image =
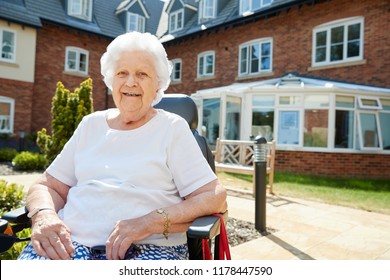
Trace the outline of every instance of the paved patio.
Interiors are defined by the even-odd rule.
[[[232,259],[267,260],[311,260],[315,259],[324,260],[390,260],[390,216],[371,212],[297,199],[273,196],[268,196],[266,210],[266,227],[272,229],[270,234],[231,248]],[[229,216],[251,222],[255,222],[255,201],[250,198],[244,198],[228,195]]]

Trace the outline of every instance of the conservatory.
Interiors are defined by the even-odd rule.
[[[223,87],[200,90],[190,96],[197,102],[199,113],[199,129],[206,138],[211,146],[215,144],[217,138],[235,140],[249,140],[259,135],[263,136],[268,140],[275,140],[278,150],[349,153],[390,153],[390,89],[316,79],[288,74],[280,78],[246,83],[237,83]]]

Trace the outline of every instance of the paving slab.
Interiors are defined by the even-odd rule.
[[[268,234],[240,245],[231,247],[232,258],[240,260],[294,260],[298,259],[339,260],[390,260],[390,216],[351,208],[292,198],[273,196],[269,195],[267,199],[266,210],[266,223]],[[247,197],[241,197],[228,195],[229,216],[254,223],[255,219],[255,202],[253,198]]]

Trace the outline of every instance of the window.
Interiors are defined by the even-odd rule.
[[[375,109],[379,110],[382,109],[381,102],[380,104],[379,98],[360,97],[359,97],[358,96],[358,100],[359,108],[366,109]]]
[[[379,132],[379,125],[378,127],[379,120],[377,114],[372,112],[359,112],[359,116],[358,120],[359,126],[359,140],[361,149],[367,149],[380,148],[381,144]]]
[[[278,114],[278,132],[277,143],[280,144],[295,145],[299,145],[300,141],[301,113],[302,101],[302,97],[299,95],[280,95],[278,98],[278,104],[280,107]]]
[[[329,99],[329,95],[306,95],[304,99],[305,108],[304,113],[304,141],[303,143],[305,147],[328,147],[328,131]]]
[[[183,10],[179,10],[170,14],[169,27],[169,32],[171,32],[171,33],[182,29],[183,28],[184,14]]]
[[[382,106],[379,98],[358,97],[358,105],[359,109],[358,120],[360,137],[359,140],[361,144],[361,149],[370,148],[381,148],[381,136],[379,132],[379,127],[380,127],[378,111],[382,109]]]
[[[1,56],[0,61],[15,62],[15,57],[16,33],[13,31],[8,30],[0,29],[0,33],[1,51]]]
[[[379,116],[381,128],[382,144],[383,149],[388,150],[390,150],[390,130],[388,125],[390,122],[390,99],[380,99],[381,103],[383,107],[383,111],[380,112]]]
[[[313,34],[313,65],[316,66],[361,60],[363,59],[363,31],[364,29],[363,18],[355,18],[331,23],[315,28]]]
[[[0,133],[11,133],[13,132],[13,128],[14,108],[14,99],[9,98],[0,96]]]
[[[381,126],[378,111],[382,109],[382,105],[379,99],[380,98],[358,97],[358,122],[359,136],[357,140],[359,141],[361,149],[376,149],[382,148],[382,145],[380,129]]]
[[[272,70],[272,39],[265,39],[261,40],[244,44],[245,45],[240,46],[239,61],[239,76],[258,74],[264,72],[268,72]]]
[[[246,13],[255,11],[265,6],[267,6],[271,4],[273,0],[241,0],[240,3],[240,13],[241,15]]]
[[[73,47],[68,47],[67,46],[66,51],[65,71],[70,72],[77,72],[83,74],[88,74],[88,57],[89,55],[88,51],[79,48]]]
[[[351,96],[345,96],[337,95],[336,98],[335,124],[335,130],[334,147],[337,148],[353,149],[354,145],[353,141],[354,137],[355,125],[354,127],[355,119],[355,114],[354,110],[355,106],[355,98]]]
[[[386,149],[390,149],[390,131],[387,124],[390,122],[390,100],[373,97],[358,96],[356,97],[350,96],[336,95],[335,125],[334,144],[335,148],[370,150]]]
[[[211,52],[205,52],[198,55],[198,77],[213,76],[214,76],[214,71],[215,55],[213,51],[209,51]]]
[[[92,19],[92,4],[93,0],[68,0],[68,15],[82,19],[87,21],[91,21]]]
[[[219,129],[220,131],[220,118],[221,98],[212,98],[210,99],[203,99],[203,110],[202,134],[207,140],[208,144],[215,148],[216,141],[220,136]]]
[[[274,110],[273,108],[275,104],[275,96],[260,96],[254,95],[252,101],[252,127],[251,136],[255,138],[256,136],[260,136],[264,137],[269,141],[273,140],[274,126]]]
[[[278,137],[278,144],[285,144],[298,145],[299,143],[299,137],[300,111],[298,110],[280,110],[279,113]]]
[[[216,17],[216,0],[203,0],[200,2],[199,15],[199,22],[203,22]]]
[[[137,14],[132,13],[128,13],[128,30],[126,31],[137,31],[142,33],[145,32],[145,17],[141,16]]]
[[[172,61],[173,66],[172,73],[171,77],[172,81],[181,81],[182,66],[182,62],[181,59],[176,59]]]

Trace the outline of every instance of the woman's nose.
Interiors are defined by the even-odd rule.
[[[129,74],[126,81],[126,85],[128,86],[132,86],[137,85],[137,81],[135,75]]]

